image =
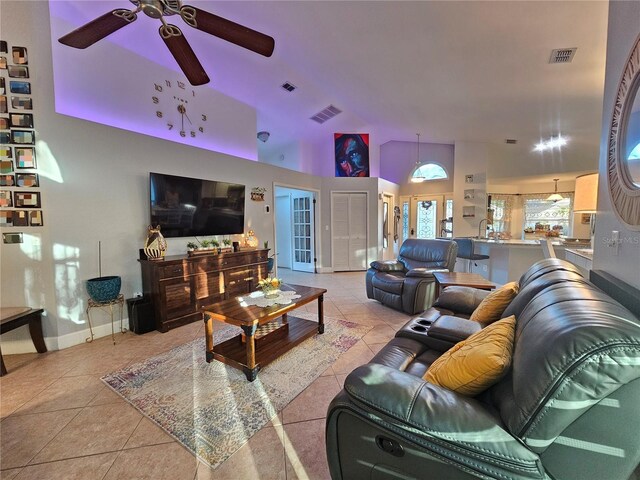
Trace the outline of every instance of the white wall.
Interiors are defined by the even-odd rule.
[[[578,158],[574,155],[563,155],[562,150],[553,150],[540,153],[538,161],[530,161],[530,151],[534,146],[525,144],[511,145],[503,144],[490,144],[490,161],[488,165],[488,178],[509,178],[513,177],[520,178],[526,176],[536,176],[554,173],[569,173],[591,171],[597,170],[598,152],[595,147],[589,156]],[[572,148],[570,143],[566,149]]]
[[[454,145],[420,143],[420,163],[435,163],[443,167],[449,175],[449,179],[422,183],[418,184],[408,183],[409,176],[415,167],[418,153],[417,142],[390,141],[380,146],[380,158],[381,162],[380,177],[400,186],[400,195],[436,194],[447,193],[453,191],[454,166]]]
[[[300,142],[294,142],[280,148],[274,149],[270,149],[268,145],[258,141],[258,161],[280,167],[307,173],[311,173],[307,167],[310,162],[305,162],[303,150]]]
[[[486,193],[487,171],[490,155],[489,144],[468,142],[457,142],[455,146],[455,166],[453,190],[454,210],[453,233],[454,237],[465,236],[477,236],[479,223],[486,215]],[[475,206],[475,218],[462,218],[463,206]],[[464,200],[464,189],[473,189],[477,191],[473,201]],[[466,183],[464,178],[468,175],[474,175],[474,183]]]
[[[327,133],[316,143],[299,141],[284,145],[270,145],[269,141],[265,143],[258,142],[258,161],[318,176],[329,177],[335,177],[335,158],[333,133]],[[335,133],[369,133],[369,159],[370,177],[378,177],[380,173],[380,148],[374,129],[367,127],[343,130],[338,128]],[[324,125],[321,127],[326,129]]]
[[[640,231],[627,229],[615,216],[608,190],[607,169],[608,135],[619,82],[629,54],[640,32],[640,1],[615,1],[609,3],[609,18],[605,88],[599,168],[598,211],[596,223],[593,268],[603,270],[636,287],[640,287]],[[621,243],[617,253],[608,243],[614,230],[619,232]]]
[[[185,80],[183,74],[168,69],[140,56],[135,56],[135,62],[121,60],[131,57],[131,52],[107,40],[98,42],[87,49],[68,48],[56,39],[73,29],[70,25],[66,28],[51,32],[49,48],[53,59],[53,77],[57,112],[95,122],[231,155],[253,160],[257,160],[256,113],[254,108],[214,90],[215,82],[195,87],[187,84],[181,89],[176,82]],[[40,16],[51,8],[52,15],[73,15],[73,5],[61,2],[53,2],[50,8],[48,2],[34,1]],[[3,26],[3,37],[15,39],[32,32],[11,32],[21,27],[21,22],[7,21]],[[184,121],[176,108],[180,102],[176,97],[185,102],[186,116]],[[164,47],[160,41],[158,54],[166,55]],[[34,60],[45,51],[34,50]],[[143,28],[144,19],[131,28]],[[11,12],[14,17],[13,2],[7,2]],[[37,33],[45,38],[49,28]],[[187,136],[181,138],[180,133],[183,126]],[[60,22],[53,22],[53,28],[60,28]],[[152,97],[159,99],[157,105],[152,101]],[[91,84],[91,90],[82,87]],[[169,123],[173,125],[172,129],[167,128]]]

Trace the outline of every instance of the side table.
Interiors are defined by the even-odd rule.
[[[44,310],[27,307],[2,307],[0,310],[0,335],[17,328],[28,324],[31,338],[38,353],[43,353],[47,352],[47,348],[43,336],[41,316]],[[0,349],[0,376],[5,375],[7,371],[2,357],[2,353]]]
[[[90,337],[85,340],[87,342],[92,342],[94,338],[90,313],[93,308],[98,308],[110,314],[113,344],[116,345],[114,327],[114,307],[118,304],[120,312],[120,330],[122,334],[126,332],[122,325],[123,320],[124,298],[124,294],[119,294],[115,299],[105,302],[96,302],[90,298],[88,301],[88,305],[86,311],[90,329]]]
[[[450,286],[466,286],[486,290],[492,290],[496,288],[496,285],[485,279],[482,275],[474,273],[458,272],[434,272],[434,276],[436,280],[436,298],[439,296],[441,289]]]

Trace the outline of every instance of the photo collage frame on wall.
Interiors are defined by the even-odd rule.
[[[32,86],[28,52],[26,47],[11,44],[0,38],[0,227],[43,227],[43,219],[39,176],[37,171],[36,152],[36,134],[33,111]]]

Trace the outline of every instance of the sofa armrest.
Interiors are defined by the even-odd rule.
[[[454,343],[454,344],[466,339],[473,334],[481,330],[483,326],[478,322],[454,316],[446,315],[442,315],[435,320],[429,327],[428,332],[428,337],[430,337]]]
[[[417,268],[414,268],[408,271],[406,274],[407,277],[416,277],[429,278],[433,278],[433,273],[438,272],[449,272],[449,269],[435,268],[428,268],[421,267]]]
[[[383,272],[391,272],[404,271],[404,266],[402,263],[395,260],[391,260],[389,261],[375,261],[371,262],[370,267],[376,270]]]
[[[542,478],[543,467],[538,456],[523,445],[503,428],[498,417],[493,415],[477,400],[429,383],[416,376],[379,364],[368,364],[359,367],[349,374],[344,385],[349,398],[361,409],[365,410],[369,419],[379,417],[380,422],[393,424],[397,428],[404,430],[407,436],[418,436],[420,443],[426,443],[429,447],[455,464],[481,470],[493,478]]]
[[[487,290],[482,290],[470,287],[460,286],[451,286],[444,289],[436,300],[433,306],[444,308],[456,312],[467,314],[471,314],[478,306],[483,299],[491,292]]]

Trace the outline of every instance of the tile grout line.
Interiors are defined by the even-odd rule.
[[[30,462],[40,454],[47,446],[53,442],[68,425],[72,421],[82,412],[83,408],[78,408],[77,414],[71,417],[68,421],[57,433],[57,434],[52,437],[49,442],[48,442],[31,457],[23,467],[30,466]],[[45,463],[51,463],[49,462],[40,462],[40,464]]]

